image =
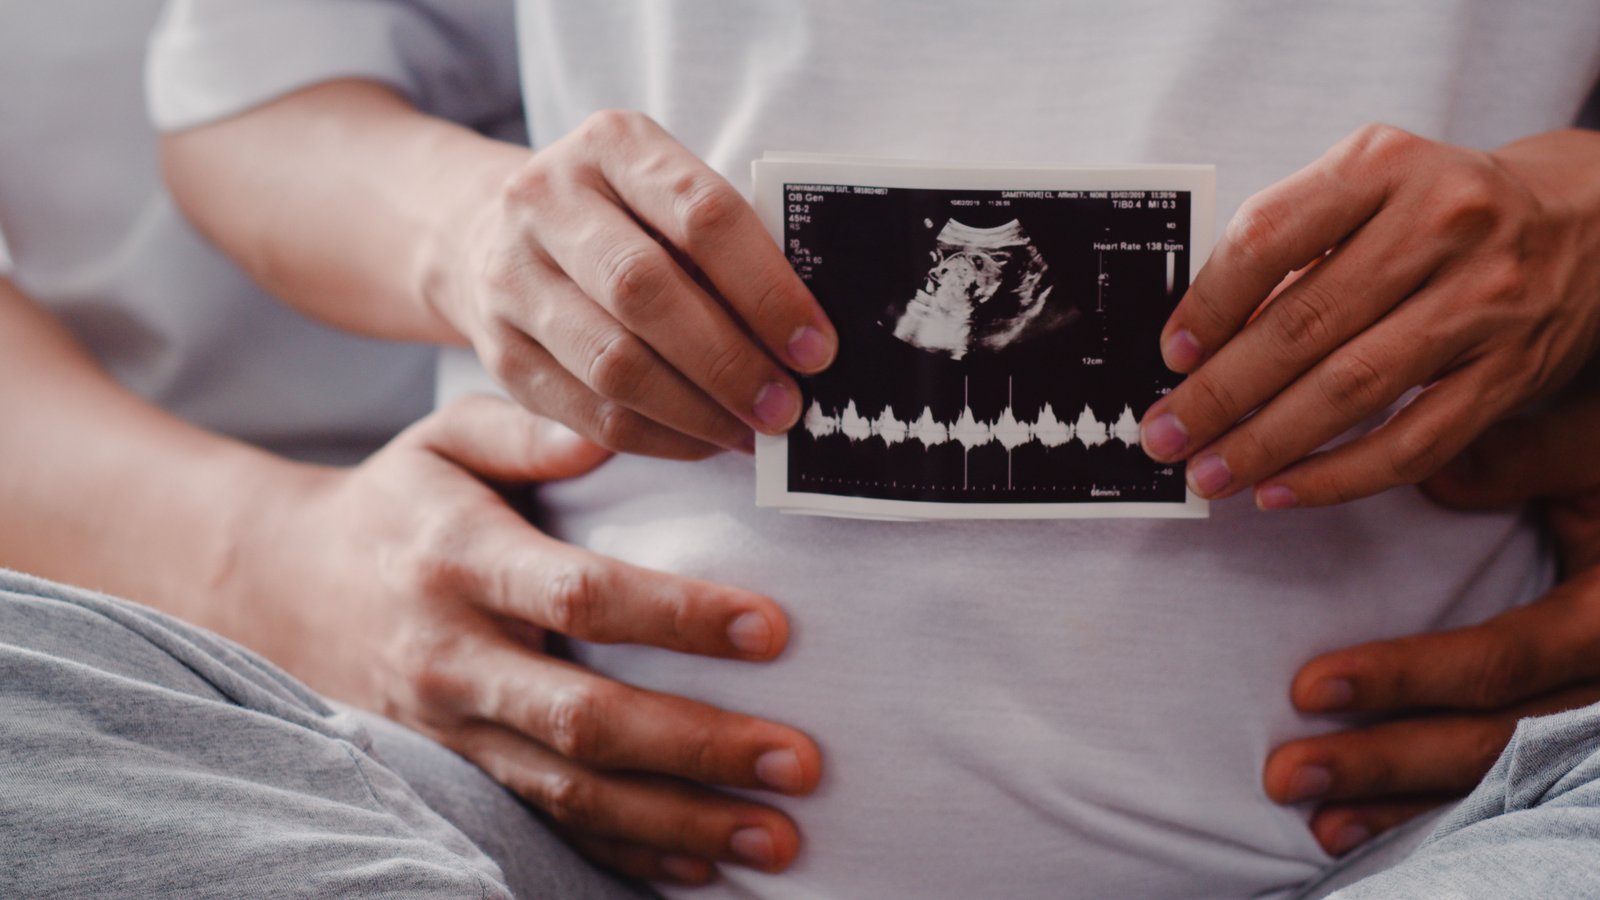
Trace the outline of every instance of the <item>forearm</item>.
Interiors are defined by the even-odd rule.
[[[0,278],[0,415],[9,425],[0,429],[0,564],[128,597],[240,639],[252,630],[247,602],[232,575],[246,530],[260,527],[260,518],[313,471],[184,423],[117,386],[59,323]]]
[[[487,139],[467,129],[421,113],[393,91],[369,81],[338,81],[304,90],[239,116],[163,139],[163,161],[174,197],[197,226],[269,291],[307,313],[346,330],[387,338],[458,344],[467,341],[447,302],[462,243],[473,229],[473,217],[491,203],[508,176],[527,159],[528,149]]]

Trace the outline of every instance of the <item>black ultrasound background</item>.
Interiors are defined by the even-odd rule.
[[[913,422],[929,407],[939,422],[956,422],[967,402],[977,420],[992,423],[1005,411],[1009,391],[1016,421],[1033,423],[1048,402],[1059,420],[1073,424],[1086,405],[1108,427],[1128,404],[1137,418],[1180,379],[1161,364],[1159,330],[1188,285],[1190,197],[1179,191],[1174,209],[1119,209],[1103,198],[1008,198],[1005,205],[954,206],[952,200],[999,201],[999,191],[888,189],[887,195],[828,193],[809,205],[810,222],[785,221],[785,249],[795,240],[820,261],[805,278],[841,334],[840,353],[829,371],[801,381],[808,407],[816,399],[829,415],[838,415],[852,399],[863,418],[875,419],[886,405],[901,422]],[[968,450],[955,440],[929,448],[913,437],[891,446],[876,436],[858,442],[838,433],[815,438],[801,424],[788,435],[789,491],[910,501],[1042,503],[1182,502],[1186,497],[1181,468],[1162,466],[1116,439],[1088,448],[1075,438],[1054,449],[1032,440],[1009,451],[996,441]],[[911,297],[927,276],[938,233],[950,217],[979,229],[1018,220],[1048,264],[1054,287],[1048,303],[1076,305],[1080,313],[1073,325],[996,354],[970,355],[959,361],[917,349],[895,338],[885,312]],[[1175,241],[1187,249],[1176,252],[1174,290],[1167,292],[1165,252],[1095,250],[1095,241]],[[1102,268],[1105,274],[1103,303],[1096,299]],[[1103,365],[1085,365],[1085,358],[1103,359]]]

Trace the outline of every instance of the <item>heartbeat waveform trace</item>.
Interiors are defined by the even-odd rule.
[[[1072,423],[1061,421],[1047,402],[1034,422],[1017,421],[1012,410],[1013,385],[1008,382],[1008,403],[1001,415],[992,422],[977,419],[970,408],[970,399],[965,399],[961,415],[952,423],[938,421],[928,406],[915,422],[900,422],[887,405],[874,419],[861,415],[852,399],[842,411],[831,416],[814,399],[802,419],[802,427],[815,438],[838,434],[858,443],[876,436],[890,446],[915,439],[928,448],[951,442],[962,444],[964,456],[975,448],[997,441],[1008,452],[1007,489],[1012,488],[1011,453],[1016,447],[1035,441],[1047,448],[1059,447],[1075,439],[1088,449],[1119,441],[1128,449],[1139,446],[1139,424],[1128,404],[1114,423],[1101,423],[1087,405]],[[968,481],[964,463],[963,485]],[[970,383],[964,389],[970,398]]]
[[[1072,423],[1062,421],[1050,405],[1046,403],[1035,422],[1017,421],[1009,404],[995,421],[978,420],[967,403],[954,423],[938,421],[928,406],[914,422],[899,421],[887,405],[875,418],[863,416],[852,399],[841,412],[830,415],[816,400],[809,406],[802,420],[804,429],[816,439],[838,433],[857,443],[876,436],[890,446],[909,441],[919,441],[928,448],[951,442],[959,443],[967,451],[996,441],[1008,451],[1034,440],[1047,448],[1059,447],[1075,439],[1088,449],[1117,441],[1131,448],[1139,445],[1139,427],[1130,406],[1126,405],[1115,422],[1101,423],[1087,405]]]

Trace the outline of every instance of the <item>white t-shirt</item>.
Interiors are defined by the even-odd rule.
[[[1549,571],[1534,531],[1519,515],[1446,513],[1409,488],[1333,509],[1258,514],[1245,498],[1214,504],[1210,521],[889,523],[793,517],[755,508],[751,461],[727,455],[698,465],[620,458],[589,477],[543,489],[551,529],[565,538],[635,563],[749,587],[777,597],[794,623],[791,650],[772,666],[705,660],[634,647],[581,648],[590,665],[627,681],[792,723],[817,737],[826,755],[826,778],[815,797],[778,803],[798,820],[807,841],[798,865],[776,878],[729,866],[719,885],[683,897],[1119,897],[1282,896],[1330,866],[1304,825],[1307,810],[1276,807],[1260,789],[1262,761],[1275,743],[1345,724],[1296,714],[1286,698],[1292,673],[1315,653],[1356,642],[1477,621],[1538,594]],[[1365,121],[1387,121],[1434,138],[1485,148],[1571,122],[1600,72],[1600,6],[1581,0],[1527,4],[1456,0],[1403,4],[969,2],[526,0],[518,4],[524,101],[535,146],[554,141],[601,107],[643,109],[742,189],[753,157],[768,149],[930,159],[1217,164],[1221,218]],[[158,39],[154,73],[189,78],[188,86],[153,81],[155,112],[171,128],[240,109],[307,82],[306,64],[276,80],[257,71],[253,89],[192,97],[193,83],[227,83],[226,60],[243,46],[225,3],[177,3],[172,23],[211,60]],[[254,10],[279,35],[314,32],[328,3],[279,1]],[[369,72],[422,97],[431,59],[411,58],[406,66]],[[406,21],[420,4],[367,0],[367,13]],[[449,376],[447,394],[472,380]]]
[[[7,233],[18,286],[60,318],[120,382],[143,397],[201,425],[296,457],[337,462],[357,461],[430,408],[433,349],[360,339],[318,324],[268,297],[194,233],[163,192],[156,152],[156,135],[146,119],[141,74],[147,37],[159,14],[160,0],[50,0],[0,0],[0,163],[0,227]]]

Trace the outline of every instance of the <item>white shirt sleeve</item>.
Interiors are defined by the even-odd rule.
[[[422,110],[486,131],[499,131],[508,120],[522,118],[515,38],[515,7],[511,0],[171,0],[151,37],[145,76],[150,116],[161,131],[183,130],[231,116],[305,87],[343,77],[380,81],[403,93]]]

